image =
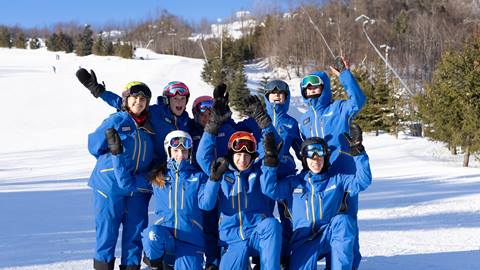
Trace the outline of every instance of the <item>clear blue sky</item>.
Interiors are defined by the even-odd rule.
[[[51,27],[54,23],[61,22],[69,22],[73,21],[82,24],[87,23],[96,26],[101,26],[110,22],[127,22],[128,20],[139,21],[148,17],[152,18],[157,14],[159,10],[165,9],[175,15],[182,17],[188,21],[194,21],[198,22],[202,18],[214,21],[218,18],[225,18],[233,14],[234,11],[241,10],[250,10],[254,5],[263,2],[260,0],[75,0],[7,0],[0,3],[0,24],[11,26],[16,25],[27,28],[32,27]],[[283,7],[287,7],[288,0],[270,0],[266,2],[273,2],[280,3]]]

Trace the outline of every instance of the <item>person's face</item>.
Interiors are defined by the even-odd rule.
[[[312,85],[308,85],[306,91],[307,98],[309,96],[317,95],[320,95],[322,93],[323,85],[314,86]]]
[[[129,96],[127,99],[127,106],[128,108],[133,114],[138,116],[139,115],[145,110],[147,103],[147,98],[141,95],[137,95],[139,96]]]
[[[268,96],[269,102],[273,104],[284,104],[285,102],[285,93],[277,91],[273,91],[275,92],[271,92]]]
[[[170,149],[172,158],[176,161],[179,162],[181,162],[182,160],[186,160],[188,159],[188,155],[189,151],[182,146],[178,146],[180,147]]]
[[[247,169],[249,167],[251,160],[251,155],[247,153],[243,152],[238,152],[240,153],[234,153],[233,157],[233,161],[235,165],[239,171],[243,171]]]
[[[317,155],[313,156],[313,158],[308,158],[306,159],[309,170],[316,174],[321,172],[322,169],[324,164],[324,157],[320,157]]]
[[[181,96],[177,94],[177,95],[174,96],[169,98],[169,105],[170,109],[175,116],[179,116],[184,112],[186,108],[187,98],[186,96]]]
[[[200,125],[204,128],[205,127],[207,123],[210,118],[211,112],[210,110],[206,110],[205,112],[199,112],[198,115],[198,121]]]

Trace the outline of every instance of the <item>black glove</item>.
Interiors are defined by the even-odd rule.
[[[117,155],[122,153],[123,151],[123,149],[120,138],[116,130],[112,128],[110,128],[105,131],[105,135],[107,140],[108,147],[113,155]]]
[[[228,101],[229,95],[227,89],[227,85],[223,83],[221,83],[215,87],[213,93],[214,100],[213,109],[222,114],[226,112],[226,111],[230,111],[230,109],[228,105]]]
[[[277,145],[276,144],[275,140],[275,136],[273,132],[270,132],[264,136],[264,142],[263,140],[264,148],[265,152],[264,163],[267,166],[274,167],[278,166],[279,162]]]
[[[341,56],[337,56],[335,59],[334,67],[332,67],[340,73],[345,70],[348,69],[348,65],[346,61]]]
[[[220,181],[220,180],[225,172],[227,171],[229,163],[227,159],[223,157],[220,157],[213,163],[212,164],[210,172],[210,178],[211,180],[216,182]]]
[[[263,129],[267,127],[268,125],[272,123],[271,119],[265,111],[263,105],[260,100],[258,96],[251,96],[251,95],[243,99],[243,103],[245,107],[244,112],[244,114],[248,116],[249,117],[254,118],[260,128]]]
[[[95,98],[98,98],[105,90],[105,85],[103,84],[98,84],[96,76],[93,70],[92,69],[90,74],[86,69],[82,68],[76,72],[76,75],[79,81],[88,89],[89,89],[92,94]]]
[[[344,133],[344,135],[349,144],[350,148],[350,152],[348,153],[354,156],[358,155],[365,151],[363,144],[362,146],[363,139],[362,135],[362,131],[359,125],[355,124],[351,124],[350,127],[350,136],[348,133]]]

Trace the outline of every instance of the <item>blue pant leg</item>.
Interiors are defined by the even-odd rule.
[[[289,269],[294,270],[312,270],[317,269],[317,260],[319,253],[319,246],[318,248],[319,243],[318,238],[313,240],[307,241],[293,250],[292,251],[290,259]]]
[[[289,257],[289,251],[290,249],[289,244],[291,239],[293,228],[291,220],[291,216],[288,207],[289,203],[292,203],[292,198],[276,201],[282,228],[282,247],[281,254],[282,260]],[[278,168],[277,175],[278,179],[282,179],[285,177],[296,173],[296,165],[294,161],[291,157],[285,156],[281,160],[280,165]]]
[[[249,266],[249,250],[247,241],[240,241],[240,242],[229,244],[227,249],[221,258],[219,269],[222,270],[247,270]]]
[[[96,190],[93,190],[94,210],[95,216],[96,236],[95,259],[101,262],[107,263],[115,259],[115,247],[117,240],[120,226],[124,211],[124,200],[123,196],[109,196],[100,193]]]
[[[252,236],[249,240],[249,246],[257,250],[260,255],[261,265],[261,270],[276,270],[280,269],[280,258],[282,239],[282,229],[280,224],[275,218],[271,217],[272,218],[266,218],[257,224]]]
[[[176,256],[174,268],[176,270],[203,270],[203,259],[204,255],[203,248],[181,241],[177,240],[175,242],[175,252]]]
[[[332,219],[328,228],[326,232],[328,236],[331,249],[331,270],[351,270],[353,262],[353,249],[356,232],[356,223],[354,219],[350,216],[345,214],[339,214]]]
[[[359,232],[357,215],[358,213],[358,195],[355,196],[351,197],[350,196],[347,198],[347,202],[348,208],[347,214],[353,218],[355,222],[356,232],[356,236],[354,241],[353,254],[353,267],[358,270],[362,257],[360,252],[359,239]]]
[[[175,240],[172,234],[168,228],[160,225],[153,225],[145,229],[142,233],[142,240],[145,256],[151,261],[155,261],[163,258],[166,256],[170,256],[175,254]]]
[[[142,238],[141,233],[148,225],[148,205],[151,195],[152,194],[136,192],[130,196],[126,196],[126,207],[125,205],[126,213],[123,220],[122,243],[122,253],[121,264],[126,266],[141,265],[142,249]]]
[[[221,254],[221,250],[219,244],[219,240],[218,225],[219,215],[218,208],[214,208],[213,210],[209,211],[202,211],[203,215],[204,230],[205,238],[205,249],[206,265],[214,264],[214,265],[218,266],[220,261]]]

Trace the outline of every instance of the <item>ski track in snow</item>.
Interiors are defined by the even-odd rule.
[[[79,66],[95,70],[100,81],[105,81],[107,88],[117,93],[131,80],[142,80],[150,86],[154,96],[160,95],[163,85],[172,80],[182,80],[191,88],[190,104],[199,95],[211,95],[212,87],[202,82],[200,76],[203,60],[156,54],[150,51],[137,51],[138,55],[148,56],[148,60],[127,60],[114,57],[100,57],[96,56],[78,57],[74,54],[55,53],[42,50],[0,49],[0,88],[15,90],[10,93],[21,101],[21,106],[11,100],[0,107],[4,129],[0,142],[0,213],[2,217],[0,224],[0,269],[8,270],[47,269],[91,269],[94,243],[94,223],[90,189],[85,185],[95,162],[86,149],[87,137],[113,109],[94,98],[77,82],[74,73]],[[451,156],[443,144],[403,135],[397,139],[384,133],[377,137],[366,133],[365,144],[372,166],[373,182],[369,189],[360,195],[359,227],[363,258],[361,269],[423,270],[480,269],[480,171],[472,156],[473,168],[461,168],[462,156]],[[280,70],[273,73],[264,61],[247,65],[248,86],[255,90],[263,76],[287,79],[287,73]],[[304,111],[298,87],[298,77],[288,81],[292,92],[291,114],[298,118]],[[52,73],[52,64],[56,66],[57,74]],[[14,112],[17,117],[5,117]],[[55,60],[55,54],[60,55],[60,60]]]

